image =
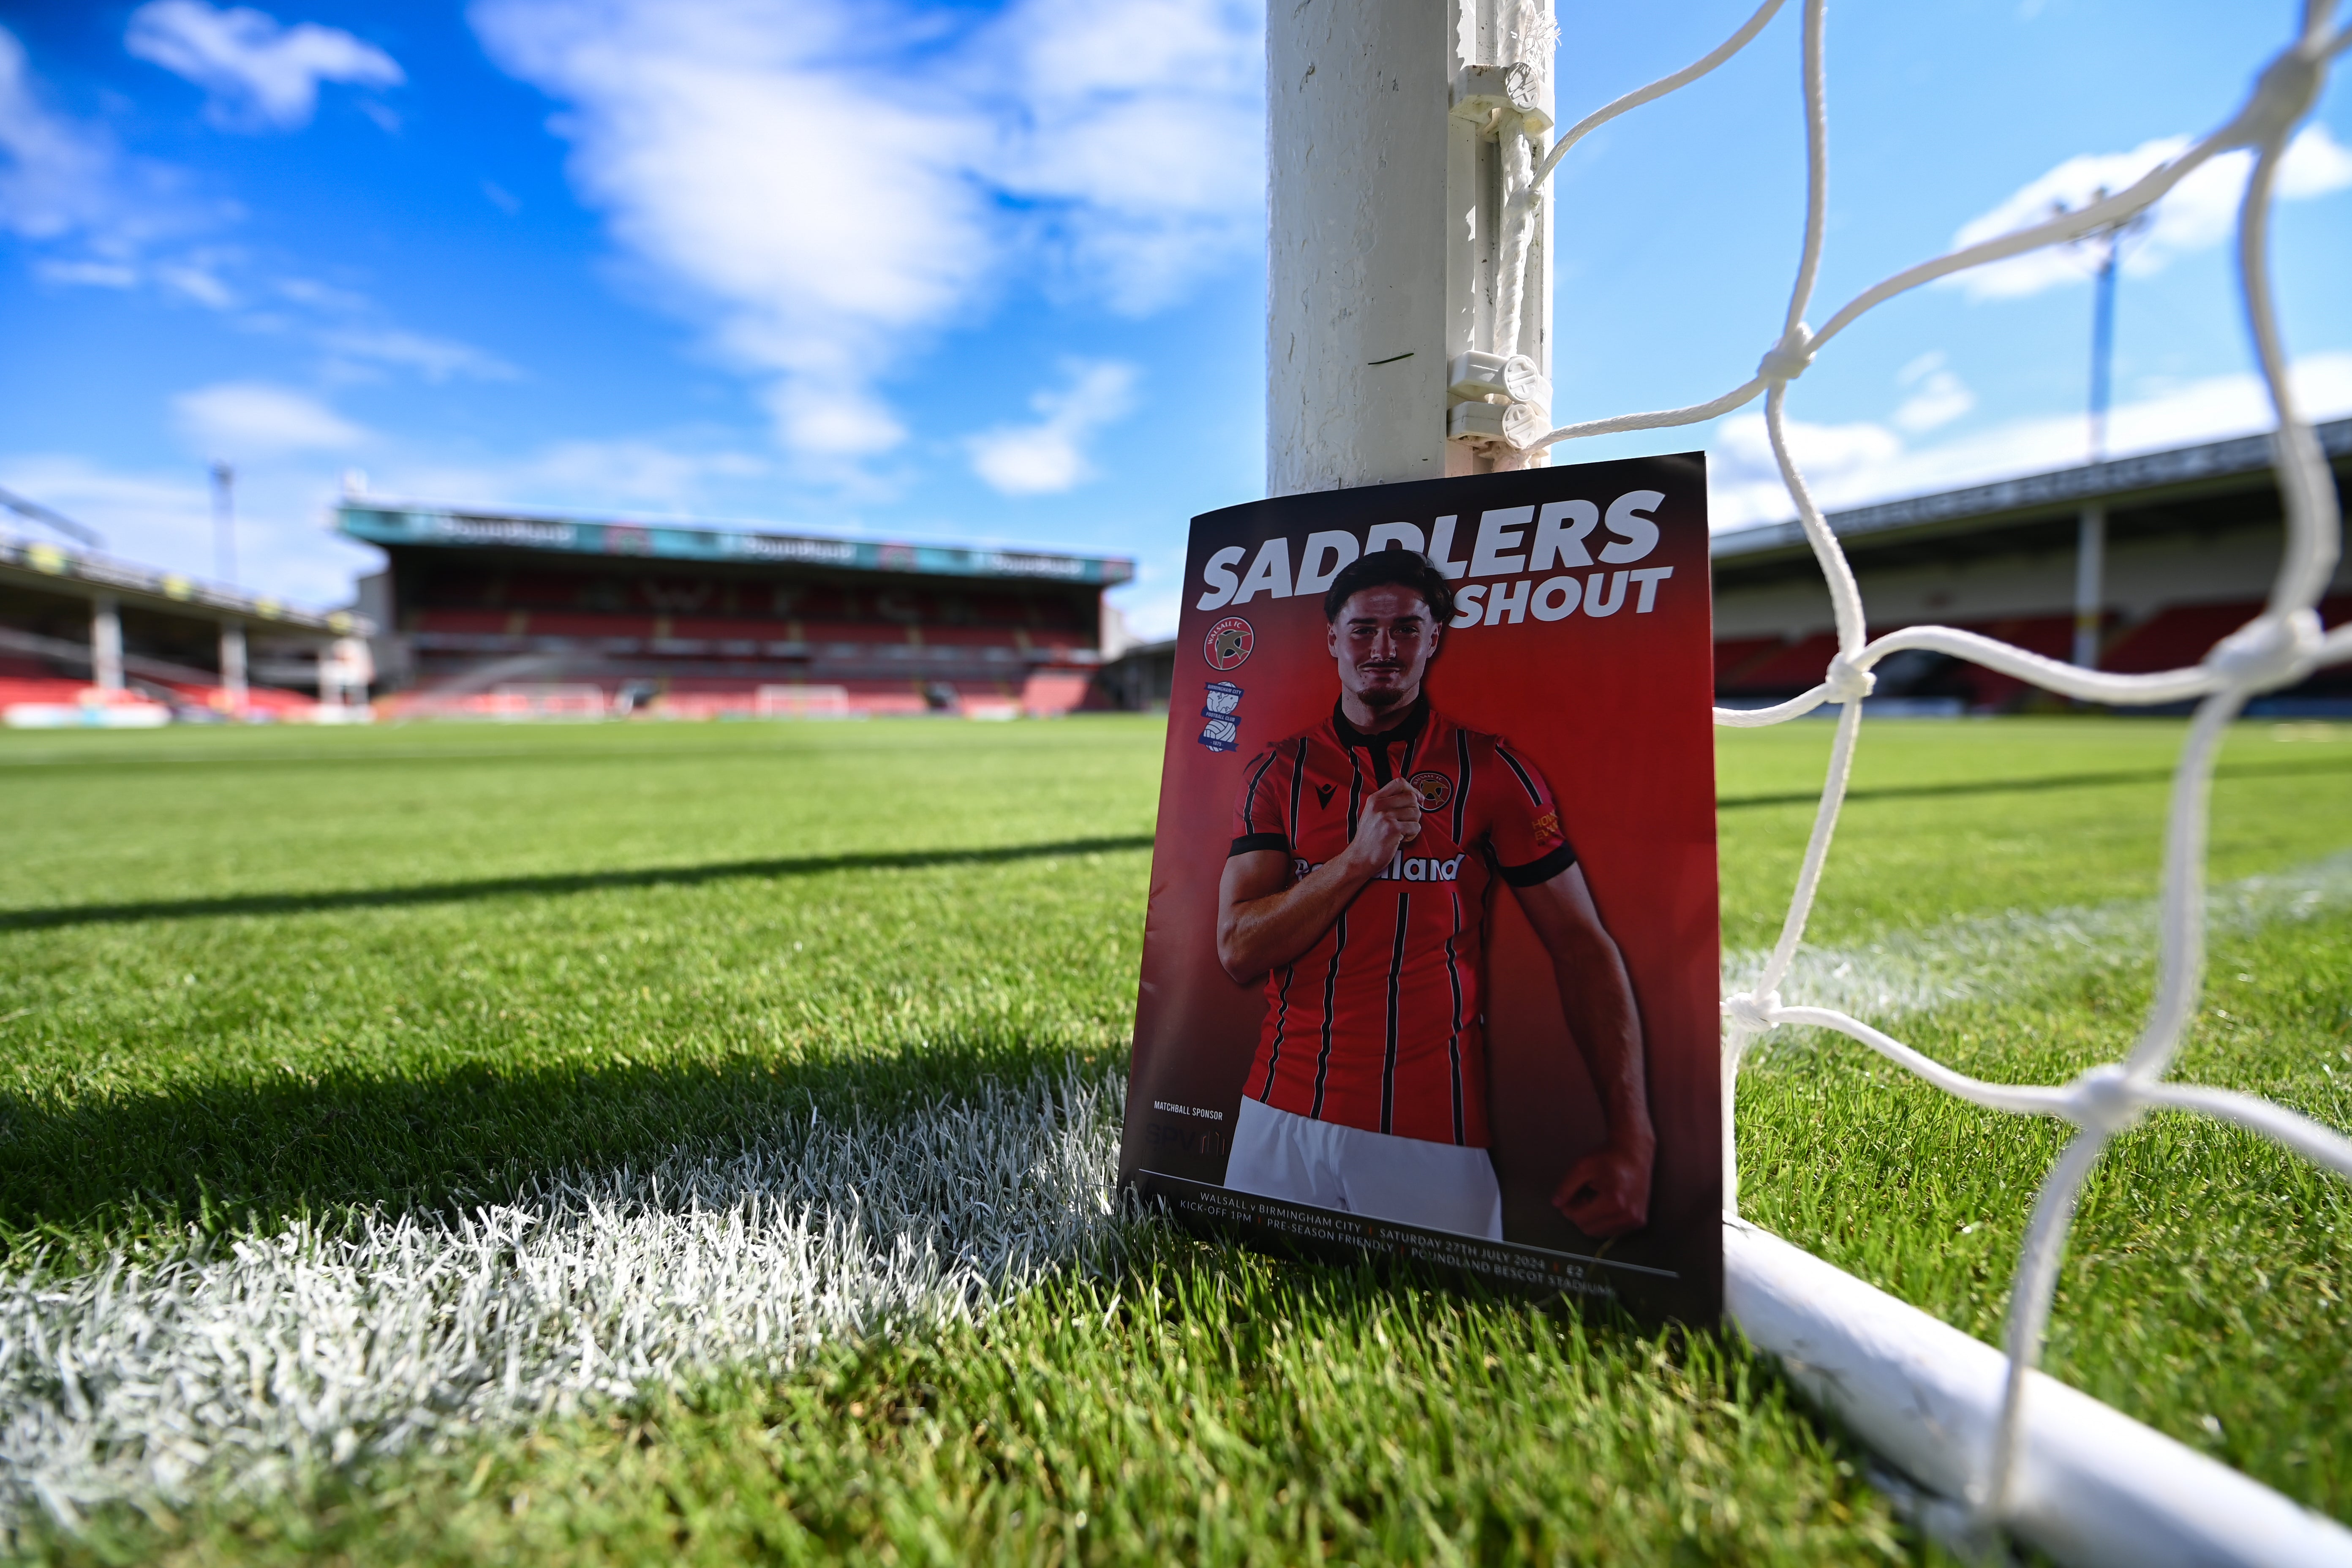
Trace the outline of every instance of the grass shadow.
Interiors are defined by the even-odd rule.
[[[1076,1060],[1084,1070],[1102,1067],[1111,1052],[1074,1052],[1067,1042],[970,1037],[916,1042],[814,1064],[742,1056],[715,1063],[560,1063],[522,1070],[467,1063],[432,1076],[384,1077],[339,1074],[210,1083],[53,1105],[0,1093],[0,1251],[43,1244],[73,1256],[196,1226],[213,1234],[373,1205],[399,1213],[451,1215],[483,1203],[510,1201],[555,1173],[644,1163],[682,1146],[724,1155],[820,1114],[834,1122],[861,1111],[888,1120],[921,1106],[968,1098],[976,1080],[1026,1081]]]
[[[1149,848],[1152,836],[1135,834],[1068,839],[1037,844],[861,852],[719,862],[702,865],[506,877],[395,887],[249,894],[0,910],[0,930],[42,930],[145,921],[291,914],[449,903],[507,897],[555,897],[604,890],[698,886],[723,880],[786,879],[844,871],[919,869],[941,867],[996,865],[1028,859]]]

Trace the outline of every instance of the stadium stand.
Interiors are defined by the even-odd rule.
[[[362,584],[362,603],[384,627],[376,659],[400,690],[389,701],[394,711],[543,716],[549,699],[525,691],[594,690],[605,711],[694,719],[772,714],[1061,713],[1081,705],[1100,657],[1103,589],[1132,576],[1132,563],[1117,559],[468,512],[349,497],[339,513],[342,531],[384,549],[387,571]],[[788,696],[794,689],[824,692],[813,702]]]
[[[257,595],[83,550],[0,532],[0,722],[19,726],[146,724],[177,719],[342,720],[366,716],[364,708],[326,710],[314,694],[287,688],[291,681],[316,680],[323,660],[342,640],[373,629],[349,613],[312,614]],[[257,673],[276,686],[244,678]]]
[[[1874,612],[1900,616],[1870,627],[1873,636],[1922,622],[1956,626],[2063,660],[2074,656],[2076,542],[2086,507],[2105,514],[2105,568],[2095,609],[2102,668],[2140,673],[2186,666],[2256,614],[2284,542],[2268,438],[2257,437],[2152,453],[1831,514],[1829,519]],[[1759,706],[1794,696],[1816,684],[1836,645],[1811,552],[1793,522],[1727,530],[1714,540],[1717,693],[1725,705]],[[1874,698],[1952,710],[1999,711],[2055,702],[2014,679],[1942,655],[1898,654],[1879,667]],[[2254,701],[2251,713],[2352,713],[2352,675],[2339,668]],[[2352,419],[2317,427],[2342,485],[2352,482]],[[2338,591],[2320,605],[2326,625],[2352,618],[2352,586],[2339,567]]]

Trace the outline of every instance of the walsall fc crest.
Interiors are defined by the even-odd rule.
[[[1434,770],[1426,770],[1412,775],[1409,781],[1419,798],[1420,807],[1423,812],[1433,812],[1442,808],[1453,796],[1454,782],[1446,773]]]
[[[1237,616],[1229,616],[1212,626],[1203,640],[1203,658],[1213,669],[1223,671],[1234,669],[1246,661],[1254,649],[1255,633],[1250,622]]]

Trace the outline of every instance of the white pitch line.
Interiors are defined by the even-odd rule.
[[[1856,949],[1801,947],[1780,991],[1787,1004],[1826,1007],[1883,1024],[1960,1002],[2001,1000],[2092,969],[2145,963],[2153,949],[2157,908],[2152,899],[1958,919],[1916,932],[1896,933]],[[2254,877],[2214,889],[2209,903],[2209,929],[2216,932],[2250,931],[2264,925],[2352,906],[2352,850],[2279,873]],[[1749,989],[1763,971],[1766,949],[1726,953],[1723,966],[1726,993]]]
[[[514,1426],[729,1368],[785,1369],[824,1339],[972,1316],[1108,1233],[1120,1082],[1068,1072],[1021,1085],[981,1084],[969,1098],[884,1126],[812,1118],[755,1151],[719,1160],[679,1152],[645,1168],[559,1179],[519,1204],[485,1205],[454,1220],[368,1213],[334,1238],[310,1223],[71,1276],[34,1263],[0,1274],[0,1544],[37,1505],[70,1528],[89,1505],[125,1498],[274,1493],[323,1469],[489,1426]]]

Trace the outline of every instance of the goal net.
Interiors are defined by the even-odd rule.
[[[2036,1194],[2013,1280],[2006,1329],[2007,1376],[1990,1451],[1977,1466],[1967,1502],[1980,1523],[2006,1520],[2019,1487],[2025,1404],[2080,1188],[2110,1141],[2152,1109],[2190,1111],[2232,1122],[2350,1177],[2352,1142],[2327,1127],[2260,1098],[2168,1078],[2203,984],[2208,803],[2218,747],[2250,697],[2295,683],[2325,665],[2352,659],[2352,625],[2324,632],[2316,608],[2340,557],[2341,516],[2331,472],[2291,389],[2269,277],[2272,195],[2287,145],[2352,37],[2333,22],[2334,0],[2306,0],[2296,29],[2226,123],[2128,187],[2024,228],[1921,262],[1863,291],[1814,328],[1807,321],[1823,247],[1828,139],[1822,39],[1826,0],[1796,0],[1802,12],[1801,83],[1809,175],[1802,247],[1780,332],[1745,383],[1704,403],[1547,428],[1533,406],[1503,422],[1504,439],[1521,457],[1583,437],[1696,424],[1762,398],[1769,445],[1832,599],[1838,650],[1809,691],[1769,709],[1715,710],[1717,724],[1746,728],[1786,723],[1828,703],[1841,704],[1824,788],[1783,925],[1759,979],[1724,999],[1725,1201],[1736,1212],[1735,1087],[1742,1056],[1758,1038],[1786,1024],[1821,1028],[1851,1037],[1948,1093],[1996,1110],[2063,1118],[2076,1129]],[[2275,416],[2274,460],[2285,521],[2285,548],[2263,609],[2190,667],[2147,674],[2103,674],[1954,627],[1917,625],[1872,639],[1856,579],[1792,456],[1784,418],[1790,385],[1833,339],[1874,307],[1941,277],[2113,230],[2152,205],[2206,163],[2244,148],[2253,163],[2236,219],[2237,276],[2249,336]],[[2058,1086],[1991,1083],[1960,1073],[1848,1013],[1783,994],[1834,837],[1875,664],[1909,648],[1964,658],[2062,696],[2118,707],[2196,703],[2172,785],[2164,837],[2154,1003],[2129,1053]],[[1688,67],[1601,107],[1548,144],[1526,124],[1505,166],[1506,265],[1524,269],[1547,179],[1567,151],[1597,127],[1696,80],[1749,45],[1785,4],[1766,0],[1728,40]],[[1525,277],[1506,275],[1501,288],[1513,301],[1525,291]]]

